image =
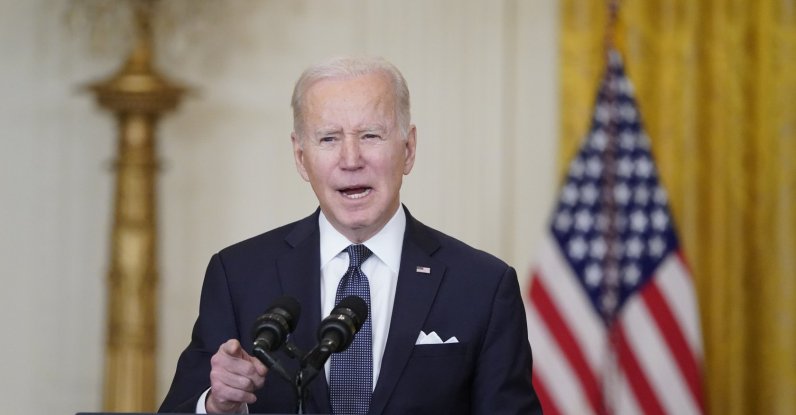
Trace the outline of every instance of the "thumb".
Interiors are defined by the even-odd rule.
[[[268,370],[266,366],[257,358],[248,354],[244,351],[245,359],[247,360],[254,365],[255,369],[260,376],[265,376]]]

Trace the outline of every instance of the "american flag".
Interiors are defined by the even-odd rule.
[[[534,384],[546,414],[698,414],[704,412],[701,371],[702,349],[697,303],[691,277],[678,243],[665,189],[661,185],[650,151],[650,141],[643,130],[631,83],[625,74],[620,54],[613,50],[608,53],[608,66],[600,86],[589,133],[572,161],[530,282],[527,305],[529,337],[534,353]]]

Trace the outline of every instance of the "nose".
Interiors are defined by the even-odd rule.
[[[345,169],[355,169],[361,167],[362,163],[362,156],[359,139],[351,136],[346,136],[342,144],[340,159],[341,167]]]

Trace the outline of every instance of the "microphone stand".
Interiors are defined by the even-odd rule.
[[[332,352],[329,340],[324,340],[309,352],[304,355],[300,362],[300,369],[296,376],[296,385],[299,398],[297,404],[298,409],[302,410],[306,400],[308,391],[305,387],[320,374],[324,364],[328,359]]]
[[[274,370],[283,378],[289,382],[292,382],[292,378],[287,372],[278,360],[273,357],[264,349],[260,347],[254,347],[253,352],[254,356],[269,368],[269,369]]]
[[[294,377],[290,375],[276,358],[270,355],[266,348],[256,342],[253,348],[253,354],[270,369],[276,371],[279,375],[293,386],[296,394],[296,414],[303,414],[308,396],[307,385],[319,375],[324,365],[334,351],[339,349],[340,338],[333,335],[334,339],[326,336],[308,353],[304,353],[288,339],[280,348],[284,348],[286,354],[292,359],[299,360],[300,366]],[[357,328],[353,330],[354,334],[359,330]]]
[[[286,379],[293,384],[296,394],[296,414],[304,414],[305,405],[308,392],[305,388],[305,385],[312,379],[304,380],[303,367],[303,362],[308,355],[304,353],[296,346],[291,342],[289,341],[285,343],[286,354],[291,358],[299,360],[302,364],[301,369],[298,371],[293,379]]]
[[[296,372],[295,376],[291,376],[281,364],[281,363],[262,347],[254,347],[253,354],[271,370],[276,371],[281,377],[294,386],[296,397],[296,414],[304,414],[308,393],[307,385],[319,375],[322,367],[328,359],[332,352],[327,341],[322,342],[314,348],[309,353],[304,353],[296,346],[292,342],[288,341],[284,343],[285,351],[289,358],[300,360],[300,369]]]

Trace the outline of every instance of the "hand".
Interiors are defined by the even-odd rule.
[[[218,352],[212,356],[210,378],[211,387],[205,403],[207,413],[231,413],[240,412],[242,404],[253,404],[256,400],[254,392],[263,386],[267,369],[264,364],[244,351],[238,340],[231,339],[220,346]]]

